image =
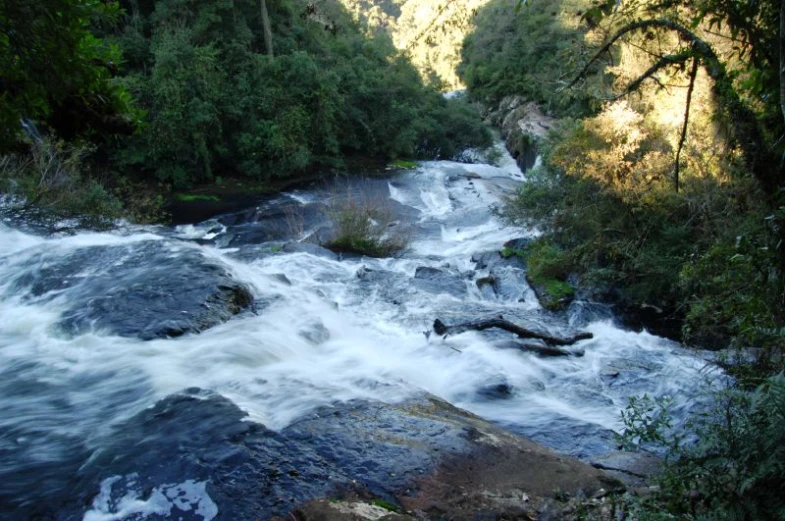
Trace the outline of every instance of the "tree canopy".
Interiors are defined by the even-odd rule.
[[[133,111],[128,94],[111,82],[112,75],[122,60],[119,48],[96,36],[96,29],[114,24],[120,14],[117,2],[100,0],[0,0],[0,127],[0,151],[7,151],[15,145],[22,130],[21,120],[31,120],[48,126],[65,139],[88,134],[133,130],[139,115]]]

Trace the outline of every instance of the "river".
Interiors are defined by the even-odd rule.
[[[492,210],[525,179],[509,155],[497,166],[434,161],[381,178],[338,182],[282,194],[246,211],[197,224],[169,227],[122,225],[114,231],[42,234],[7,219],[0,227],[0,518],[25,519],[42,510],[41,519],[167,519],[174,503],[190,498],[197,504],[184,519],[214,519],[219,511],[204,484],[184,476],[179,484],[138,493],[147,499],[138,504],[107,499],[118,477],[98,483],[77,477],[122,434],[128,421],[170,395],[195,388],[223,396],[272,431],[280,431],[315,409],[359,399],[394,404],[425,391],[563,453],[584,458],[614,450],[620,412],[631,395],[673,396],[677,415],[689,408],[702,388],[707,361],[670,340],[618,328],[606,306],[578,300],[562,313],[543,311],[525,280],[522,264],[495,257],[487,264],[480,254],[498,251],[504,242],[537,234],[504,224]],[[401,257],[376,259],[349,255],[333,256],[318,249],[283,247],[291,239],[303,239],[324,224],[323,202],[345,198],[347,193],[390,208],[397,225],[411,235],[410,247]],[[247,309],[202,333],[163,338],[153,333],[137,334],[146,312],[167,315],[160,302],[173,302],[168,325],[190,311],[169,295],[215,273],[247,286],[255,302]],[[595,337],[578,344],[584,355],[546,359],[510,346],[510,334],[469,332],[443,339],[428,333],[435,318],[451,321],[498,315],[548,333],[589,330]],[[497,282],[493,288],[476,284],[491,273]],[[111,462],[101,462],[103,475],[112,475]],[[174,290],[155,281],[176,279]]]

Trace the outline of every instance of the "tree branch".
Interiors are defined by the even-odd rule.
[[[690,74],[690,79],[686,99],[685,111],[682,129],[675,159],[674,177],[675,183],[675,192],[679,192],[680,157],[686,137],[692,96],[699,65],[698,59],[693,58],[692,68]]]
[[[638,88],[642,82],[663,67],[686,61],[690,57],[697,58],[713,82],[713,91],[728,112],[728,120],[732,126],[735,139],[742,149],[748,167],[768,193],[774,194],[778,191],[780,170],[770,166],[777,163],[772,153],[763,145],[764,141],[756,116],[741,99],[736,91],[732,81],[728,76],[724,65],[710,45],[684,26],[674,21],[666,19],[650,19],[633,22],[619,29],[594,55],[570,84],[565,88],[570,88],[586,75],[593,64],[604,54],[609,52],[611,48],[618,40],[626,35],[651,28],[666,29],[676,32],[682,40],[691,43],[690,50],[661,59],[641,76],[629,84],[624,95]],[[785,79],[785,62],[780,73],[781,80]],[[781,8],[781,12],[785,12],[785,0],[780,0],[784,3]],[[785,118],[785,103],[782,108]]]
[[[645,80],[650,78],[658,71],[666,67],[685,62],[693,55],[686,51],[678,54],[664,56],[648,69],[640,76],[628,84],[622,93],[615,96],[610,99],[612,101],[619,99],[638,89]],[[656,78],[652,78],[661,85],[663,85]]]
[[[582,332],[570,337],[554,337],[546,334],[540,333],[524,328],[502,318],[487,319],[467,322],[451,325],[446,325],[439,319],[434,320],[433,330],[437,335],[458,334],[472,330],[480,331],[485,329],[498,328],[511,332],[522,338],[534,338],[542,340],[547,344],[561,346],[572,345],[581,340],[589,339],[593,338],[593,334],[589,332]]]

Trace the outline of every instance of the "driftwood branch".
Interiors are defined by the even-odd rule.
[[[537,332],[524,328],[502,318],[487,319],[465,322],[457,324],[449,325],[444,324],[439,318],[434,321],[433,330],[437,335],[459,334],[471,330],[480,331],[493,328],[501,329],[515,334],[520,338],[535,338],[544,341],[546,344],[560,346],[572,345],[581,340],[589,339],[593,338],[593,334],[589,332],[581,332],[575,335],[568,337],[555,337],[542,333]]]

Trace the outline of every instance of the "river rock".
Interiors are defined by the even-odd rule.
[[[509,152],[516,160],[522,171],[526,171],[534,166],[537,155],[537,143],[545,137],[550,130],[554,128],[557,120],[548,115],[535,102],[528,102],[520,96],[507,96],[501,100],[497,108],[489,113],[486,118],[492,124],[500,128],[502,137]]]
[[[527,274],[526,277],[527,282],[534,292],[543,308],[552,311],[560,311],[568,308],[574,299],[574,294],[570,294],[560,297],[555,296],[548,290],[548,286],[545,284],[540,284],[536,282]]]
[[[475,283],[484,299],[493,299],[496,297],[496,293],[494,289],[495,281],[494,277],[489,275],[484,277],[478,278]]]
[[[633,452],[615,451],[592,459],[591,464],[596,468],[606,471],[630,487],[640,487],[647,484],[651,479],[663,470],[663,460],[655,455],[644,451]]]
[[[416,267],[413,284],[416,288],[434,294],[445,293],[458,297],[464,296],[468,293],[466,283],[461,276],[452,274],[437,268],[423,267]]]
[[[48,302],[54,299],[63,300],[65,307],[58,326],[64,331],[75,336],[93,330],[146,340],[200,332],[223,322],[249,307],[253,298],[248,287],[233,278],[225,266],[204,256],[198,248],[182,243],[159,240],[150,240],[114,246],[93,246],[77,249],[67,254],[60,252],[41,252],[29,266],[12,282],[12,289],[25,295],[27,301]]]
[[[524,271],[519,268],[511,267],[498,267],[490,270],[490,275],[493,280],[493,289],[496,295],[503,300],[516,301],[522,301],[529,286]]]
[[[502,262],[503,258],[498,251],[487,252],[476,253],[470,258],[471,262],[475,263],[475,269],[479,270],[483,270]]]
[[[282,252],[292,253],[299,252],[306,253],[331,260],[338,260],[338,255],[335,253],[325,248],[310,242],[299,242],[291,241],[284,244],[282,247]]]
[[[106,447],[75,472],[74,482],[79,484],[70,497],[58,498],[69,506],[60,510],[60,520],[82,519],[87,509],[109,516],[117,511],[120,498],[147,497],[159,490],[163,501],[168,497],[170,518],[195,520],[194,511],[215,512],[215,520],[290,518],[289,514],[313,500],[364,497],[381,499],[383,505],[400,505],[403,511],[420,511],[440,519],[499,519],[492,515],[540,516],[545,512],[559,512],[564,498],[589,496],[621,485],[591,466],[553,452],[427,394],[394,406],[359,400],[321,408],[277,432],[245,420],[245,414],[225,397],[196,390],[168,397],[119,426]],[[176,499],[177,490],[188,488],[193,492]]]
[[[295,201],[275,199],[264,202],[253,208],[240,212],[223,215],[217,218],[218,222],[228,227],[227,235],[229,236],[228,245],[234,247],[241,245],[300,238],[308,230],[312,230],[328,221],[327,217],[328,211],[327,206],[321,203],[301,204]]]

